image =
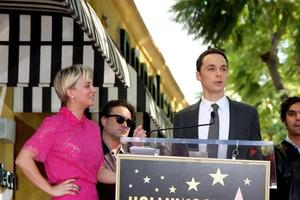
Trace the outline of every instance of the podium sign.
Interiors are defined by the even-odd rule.
[[[116,199],[121,200],[241,200],[245,199],[258,200],[269,200],[270,169],[270,161],[238,160],[219,159],[165,156],[158,156],[123,154],[118,156],[117,167]]]

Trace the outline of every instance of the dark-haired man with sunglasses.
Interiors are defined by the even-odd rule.
[[[122,150],[120,142],[120,138],[123,136],[128,136],[130,130],[134,128],[133,135],[135,137],[146,137],[146,132],[141,125],[140,125],[135,128],[135,122],[136,115],[135,108],[125,100],[111,100],[103,107],[100,118],[101,122],[100,126],[102,134],[103,149],[105,161],[105,167],[115,172],[116,168],[116,156],[118,153],[122,153]],[[111,185],[99,183],[97,187],[100,200],[115,200],[115,184]]]

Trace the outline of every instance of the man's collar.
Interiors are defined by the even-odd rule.
[[[300,154],[300,145],[299,145],[294,142],[287,136],[285,140],[295,147],[298,151]]]
[[[117,148],[113,149],[110,151],[112,154],[112,155],[116,155],[120,153],[124,153],[121,143]]]
[[[205,108],[210,109],[211,105],[211,104],[215,103],[218,104],[218,105],[220,109],[224,109],[225,107],[229,105],[229,102],[226,96],[223,96],[222,98],[215,102],[210,101],[206,99],[203,97],[202,96],[201,103],[202,104],[203,104]]]

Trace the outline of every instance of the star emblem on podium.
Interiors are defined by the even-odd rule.
[[[144,180],[144,183],[150,183],[151,177],[150,179],[147,175],[144,179],[143,177]]]
[[[170,193],[175,193],[176,192],[176,188],[172,185],[170,189],[169,187]]]
[[[218,168],[216,173],[214,174],[209,174],[212,178],[213,176],[213,181],[212,185],[216,185],[214,184],[219,183],[224,186],[224,181],[223,179],[229,175],[227,174],[222,174],[220,170],[220,168]]]
[[[196,182],[194,178],[194,176],[191,181],[187,182],[186,182],[189,186],[188,191],[192,190],[193,188],[195,191],[199,191],[197,189],[197,185],[201,184],[199,183],[201,182]]]

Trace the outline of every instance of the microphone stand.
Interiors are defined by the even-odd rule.
[[[185,129],[198,127],[203,126],[207,126],[211,125],[215,123],[215,114],[213,110],[210,115],[211,115],[212,121],[212,122],[204,124],[200,124],[188,126],[182,126],[169,128],[157,129],[150,131],[145,135],[149,136],[152,134],[150,133],[156,132],[160,133],[161,131],[170,130]]]

